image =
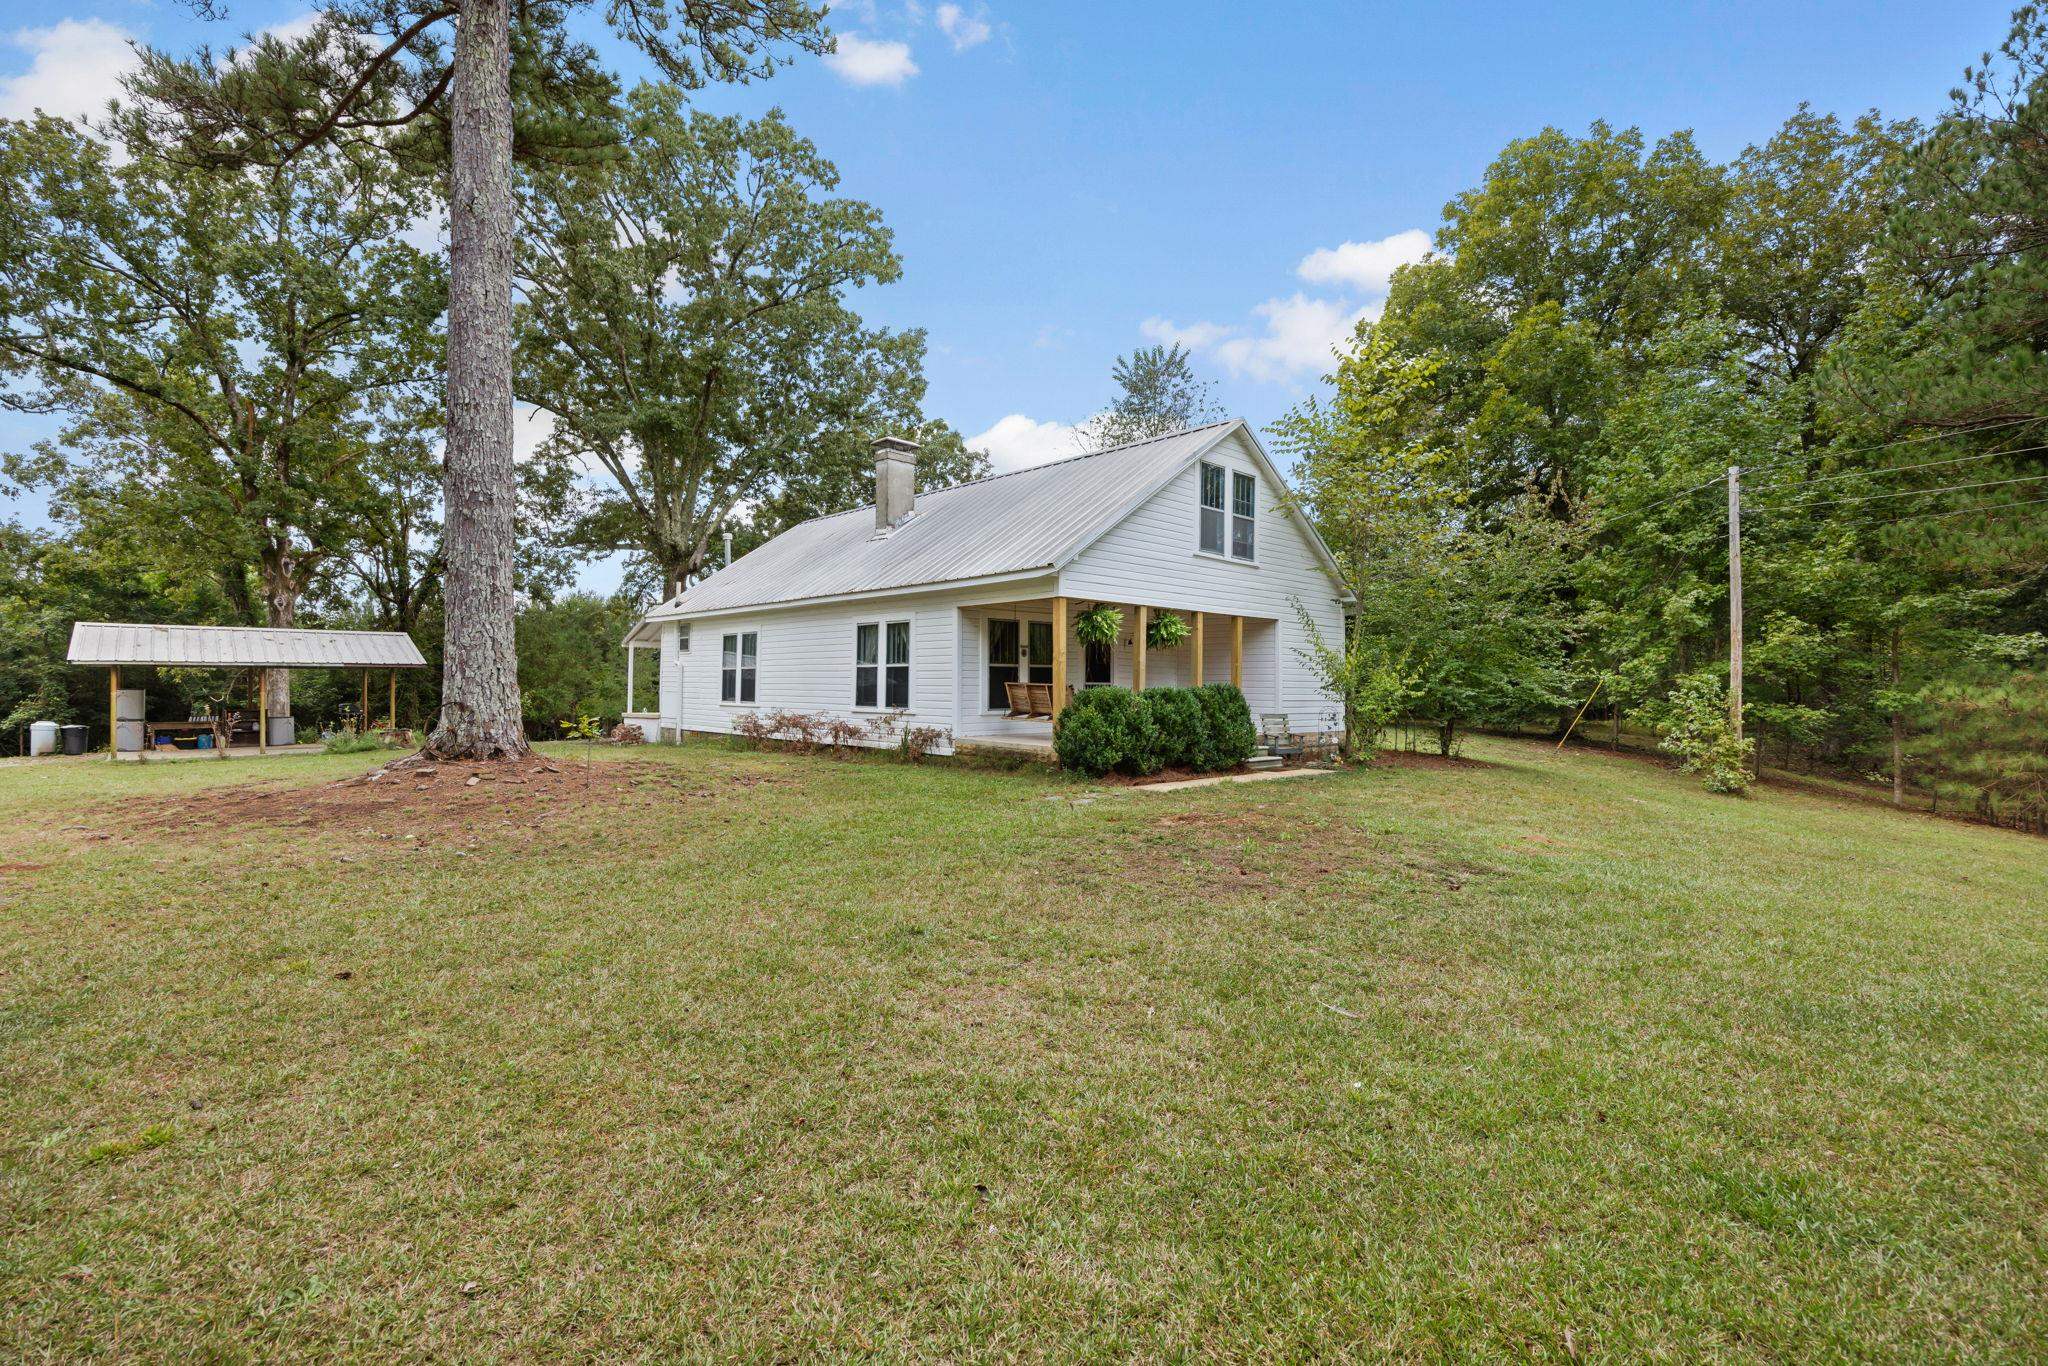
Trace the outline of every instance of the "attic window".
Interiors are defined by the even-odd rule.
[[[1225,472],[1222,467],[1204,462],[1200,466],[1200,527],[1199,548],[1205,552],[1220,555],[1225,554]]]
[[[1248,561],[1254,559],[1255,539],[1256,481],[1253,475],[1233,471],[1231,555],[1235,558]]]

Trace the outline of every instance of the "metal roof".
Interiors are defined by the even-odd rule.
[[[404,632],[391,632],[82,622],[74,623],[67,659],[74,664],[109,665],[127,664],[196,667],[331,667],[418,668],[427,664],[414,642]]]
[[[886,535],[876,535],[872,504],[798,524],[651,611],[648,620],[664,620],[733,609],[1054,569],[1200,455],[1245,424],[1233,419],[917,495],[913,515]]]

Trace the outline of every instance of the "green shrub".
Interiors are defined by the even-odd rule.
[[[1258,746],[1258,733],[1250,714],[1247,701],[1238,687],[1227,683],[1214,683],[1191,690],[1199,699],[1207,719],[1208,747],[1200,764],[1194,766],[1203,771],[1219,771],[1235,768],[1253,756]]]
[[[1062,766],[1090,777],[1113,771],[1145,777],[1169,765],[1210,773],[1238,767],[1256,751],[1258,736],[1242,693],[1231,684],[1214,684],[1199,688],[1164,687],[1137,694],[1116,686],[1085,689],[1064,710],[1054,730],[1054,747]]]
[[[1754,740],[1735,738],[1725,685],[1715,674],[1703,672],[1682,677],[1654,717],[1661,738],[1660,748],[1679,757],[1683,770],[1700,775],[1707,791],[1743,796],[1751,783],[1750,768],[1755,748]]]
[[[1147,698],[1117,686],[1084,689],[1063,709],[1054,729],[1054,747],[1063,767],[1095,778],[1113,770],[1140,777],[1157,772],[1161,765],[1158,736]]]
[[[386,748],[383,740],[374,734],[340,731],[327,737],[324,743],[325,751],[332,754],[351,754],[372,752]]]
[[[1143,696],[1149,706],[1157,735],[1157,747],[1161,766],[1204,769],[1213,748],[1210,723],[1206,709],[1194,690],[1176,687],[1148,689]]]

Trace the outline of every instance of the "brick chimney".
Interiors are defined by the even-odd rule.
[[[915,465],[919,447],[917,443],[901,437],[885,436],[873,440],[872,447],[875,463],[875,507],[877,532],[891,530],[910,516],[914,508]]]

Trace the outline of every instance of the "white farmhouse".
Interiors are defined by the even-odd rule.
[[[659,650],[658,710],[628,714],[651,738],[731,732],[746,713],[805,712],[863,722],[901,713],[900,724],[944,729],[958,747],[1049,748],[1052,718],[1019,713],[1017,683],[1039,683],[1037,711],[1058,711],[1075,688],[1235,682],[1257,715],[1285,714],[1295,732],[1339,728],[1338,708],[1298,653],[1305,643],[1297,602],[1330,643],[1342,642],[1345,591],[1329,550],[1283,492],[1282,481],[1246,423],[1235,419],[927,493],[914,494],[916,445],[893,437],[877,441],[875,505],[803,522],[653,609],[627,634],[629,697],[638,652]],[[1074,617],[1101,603],[1120,608],[1123,626],[1111,646],[1085,645],[1074,635]],[[1193,634],[1175,648],[1142,650],[1149,619],[1165,611],[1179,615]]]

